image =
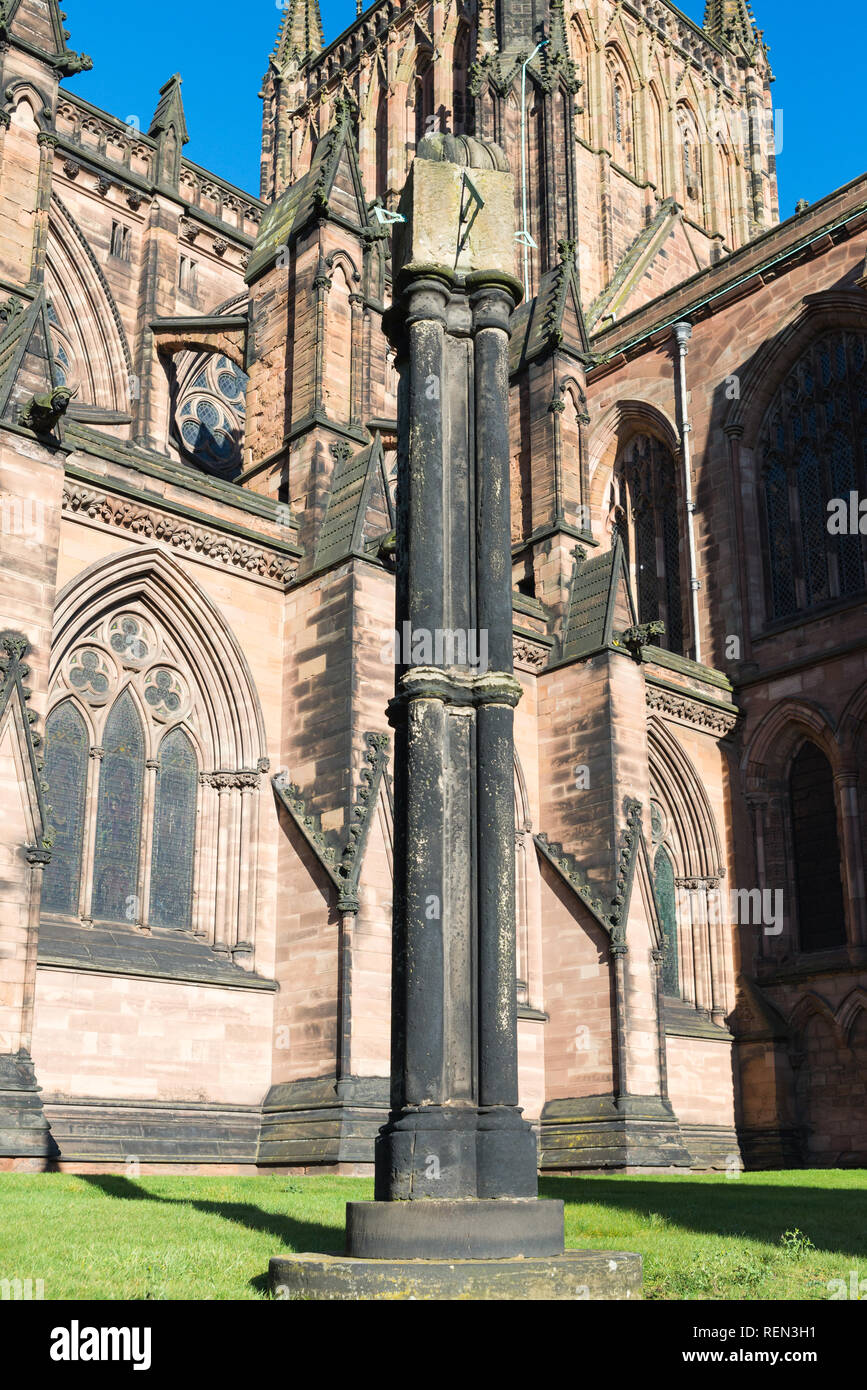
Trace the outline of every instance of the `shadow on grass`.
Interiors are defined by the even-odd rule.
[[[82,1180],[114,1199],[139,1201],[172,1207],[187,1206],[205,1214],[215,1216],[253,1231],[269,1235],[293,1252],[342,1253],[344,1246],[344,1229],[301,1220],[288,1215],[265,1211],[249,1203],[234,1201],[219,1201],[199,1200],[189,1197],[172,1198],[148,1192],[126,1177],[103,1175],[84,1175]]]
[[[563,1199],[569,1207],[596,1204],[645,1219],[656,1213],[673,1227],[692,1232],[757,1239],[777,1247],[784,1232],[798,1227],[810,1239],[817,1250],[867,1256],[867,1190],[817,1188],[797,1185],[797,1179],[790,1186],[742,1184],[735,1179],[724,1183],[691,1183],[680,1180],[645,1182],[573,1177],[541,1179],[540,1196]]]

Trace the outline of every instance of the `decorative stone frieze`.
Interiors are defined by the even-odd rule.
[[[279,583],[289,583],[294,579],[298,564],[293,558],[280,555],[223,533],[198,526],[182,518],[164,514],[155,509],[68,481],[64,486],[63,507],[65,511],[129,531],[139,536],[165,542],[173,547]]]
[[[729,711],[687,695],[682,695],[648,684],[645,692],[648,710],[661,713],[680,722],[694,725],[723,737],[731,733],[735,727],[739,716],[737,711]]]

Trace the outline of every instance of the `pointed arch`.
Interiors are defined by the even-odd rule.
[[[156,927],[181,929],[189,927],[192,915],[199,764],[191,738],[186,730],[177,726],[165,734],[159,746],[154,812],[153,855],[150,885],[149,921]]]
[[[202,700],[202,733],[213,768],[254,769],[266,755],[264,720],[253,677],[241,647],[219,610],[185,569],[169,553],[155,545],[114,555],[95,563],[64,586],[57,603],[51,680],[76,644],[91,627],[114,612],[134,606],[160,624],[172,638],[199,682]]]
[[[655,405],[642,400],[621,400],[611,406],[594,430],[589,442],[588,449],[591,478],[592,504],[594,508],[602,505],[606,479],[604,475],[613,464],[615,455],[638,433],[654,434],[677,458],[680,448],[680,436],[672,417]]]
[[[591,66],[589,58],[591,47],[577,14],[572,16],[569,28],[569,41],[570,53],[582,83],[579,95],[581,111],[579,118],[580,137],[587,143],[592,143],[592,109]]]
[[[834,771],[839,767],[839,746],[834,722],[830,714],[818,705],[789,697],[779,702],[763,718],[754,732],[745,751],[741,765],[746,783],[746,790],[764,790],[769,782],[779,787],[785,783],[792,762],[801,744],[807,739],[817,743],[828,758]]]
[[[376,111],[374,130],[375,156],[375,195],[383,204],[387,203],[390,190],[390,139],[389,100],[387,88],[382,88],[379,95]]]
[[[80,227],[57,194],[52,194],[49,215],[49,229],[46,253],[46,290],[59,326],[73,351],[69,384],[79,389],[79,402],[110,411],[128,413],[130,401],[130,380],[133,364],[120,313],[108,283]]]
[[[94,920],[120,923],[141,920],[138,897],[144,799],[144,781],[146,754],[145,728],[132,691],[127,686],[118,696],[109,714],[104,733],[97,808],[93,877],[92,915]]]
[[[669,816],[671,834],[666,838],[672,852],[676,877],[692,879],[718,879],[726,872],[714,815],[704,785],[677,739],[664,722],[654,715],[648,720],[648,758],[652,792]]]
[[[631,172],[634,167],[634,102],[635,80],[630,70],[630,66],[617,44],[610,44],[606,46],[604,68],[607,84],[608,146],[615,162],[619,163]]]
[[[862,1012],[867,1014],[867,989],[860,985],[853,988],[845,997],[838,1007],[836,1014],[837,1023],[848,1045]]]
[[[670,850],[661,844],[655,854],[653,862],[653,882],[658,914],[663,934],[662,980],[664,994],[676,998],[680,996],[680,978],[675,873]]]
[[[453,52],[452,113],[451,127],[452,133],[457,135],[469,133],[470,122],[471,95],[469,85],[469,72],[472,37],[469,23],[460,18],[455,36]]]
[[[648,85],[647,94],[648,109],[647,156],[648,163],[647,176],[651,182],[655,184],[657,196],[663,199],[667,194],[668,181],[665,168],[664,109],[663,101],[655,82],[651,81]]]
[[[746,445],[752,445],[758,436],[762,422],[779,387],[811,341],[825,330],[851,329],[864,331],[867,326],[867,314],[863,289],[834,289],[806,296],[784,327],[758,350],[746,365],[740,379],[740,395],[729,407],[724,426],[727,432],[735,428],[742,429]]]
[[[850,762],[858,762],[857,754],[863,737],[867,729],[867,681],[850,698],[840,719],[839,728],[839,740],[844,759]]]
[[[834,1012],[824,997],[811,989],[800,996],[788,1019],[788,1028],[800,1039],[810,1021],[814,1016],[829,1024],[835,1035],[839,1035],[839,1024]]]
[[[41,903],[42,910],[63,915],[74,915],[78,908],[83,862],[84,814],[91,732],[77,701],[69,696],[53,709],[46,722],[45,742],[46,752],[43,774],[48,788],[53,844],[51,862],[46,866]]]
[[[676,116],[680,147],[680,167],[679,184],[684,206],[696,220],[704,221],[705,169],[701,130],[692,105],[683,99],[677,105]]]

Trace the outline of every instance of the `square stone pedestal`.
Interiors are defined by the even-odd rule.
[[[518,1258],[495,1260],[416,1260],[358,1259],[346,1256],[307,1254],[271,1259],[269,1269],[270,1287],[275,1299],[294,1301],[561,1301],[641,1299],[642,1282],[641,1256],[634,1253],[599,1251],[570,1251],[548,1258]]]

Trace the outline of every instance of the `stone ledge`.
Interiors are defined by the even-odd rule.
[[[269,1261],[269,1286],[274,1297],[281,1301],[585,1301],[640,1299],[642,1295],[642,1263],[640,1255],[629,1252],[591,1251],[571,1251],[545,1259],[425,1261],[358,1260],[343,1256],[304,1254]]]

